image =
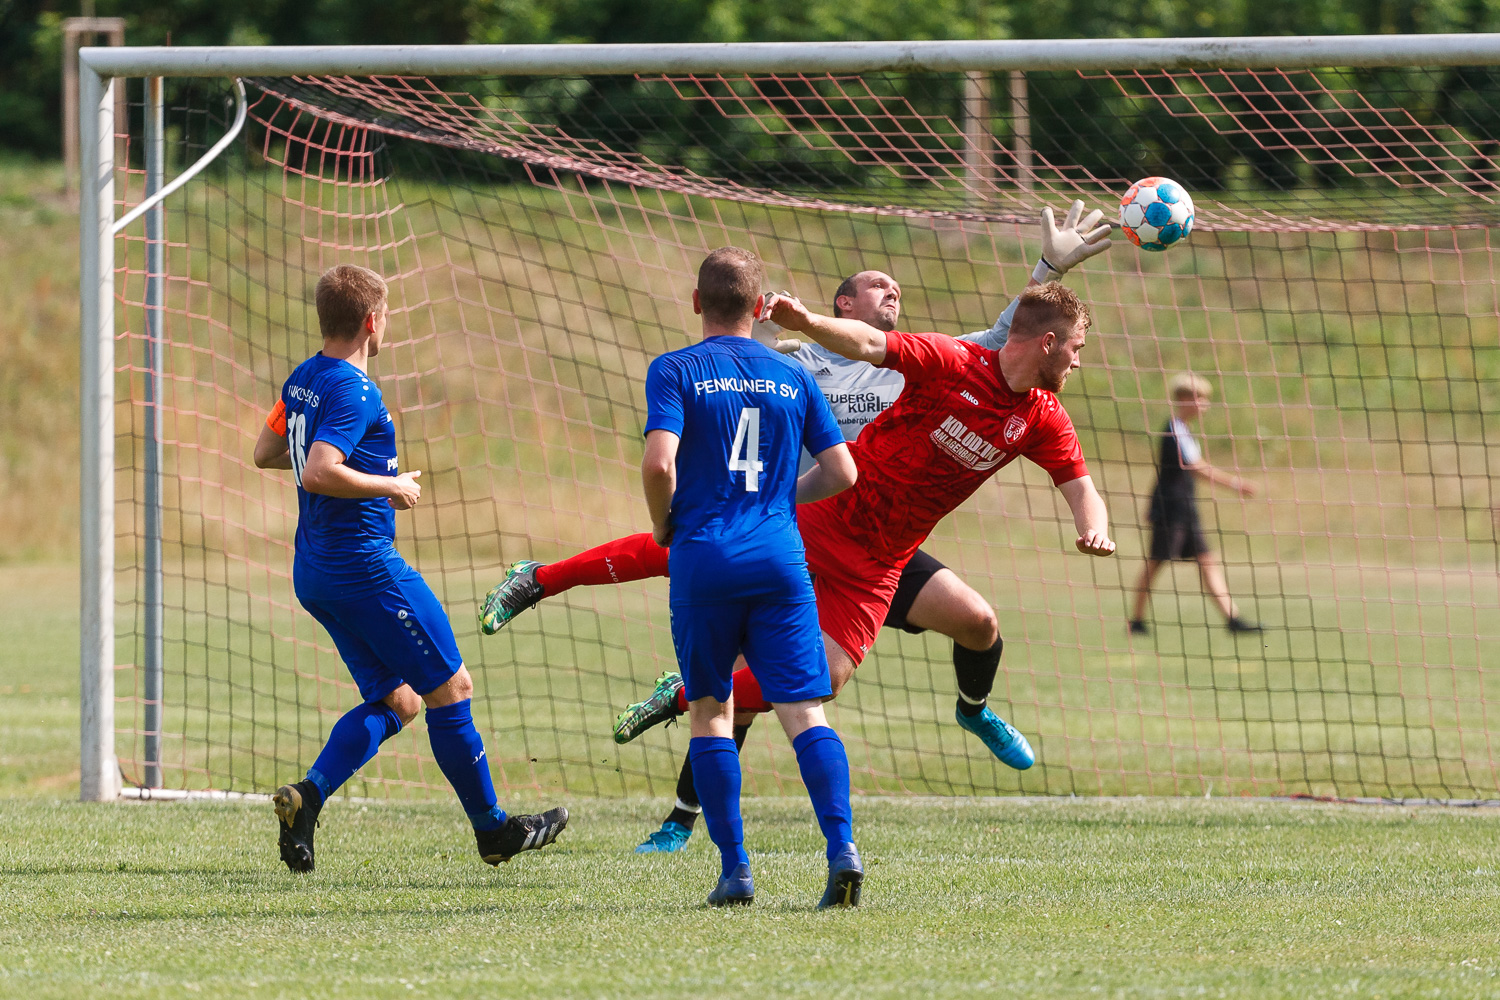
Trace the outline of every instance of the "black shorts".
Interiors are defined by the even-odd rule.
[[[898,582],[897,588],[884,621],[884,627],[898,628],[910,634],[921,634],[927,630],[907,623],[907,615],[917,595],[935,573],[947,567],[938,560],[919,548],[904,568]]]
[[[1195,559],[1210,550],[1201,528],[1197,515],[1194,511],[1189,514],[1180,514],[1171,518],[1153,519],[1151,523],[1151,537],[1149,555],[1151,561],[1160,562]]]

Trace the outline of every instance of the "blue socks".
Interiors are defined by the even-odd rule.
[[[481,736],[474,725],[469,699],[451,705],[426,708],[426,720],[430,742],[435,760],[459,797],[462,807],[476,830],[491,830],[499,828],[507,819],[505,811],[498,806]]]
[[[305,778],[317,787],[324,802],[356,772],[376,754],[381,744],[401,730],[402,724],[396,712],[381,701],[363,704],[343,715],[334,725],[327,742]]]
[[[743,842],[743,829],[740,809],[741,775],[739,756],[734,740],[726,737],[692,737],[689,744],[689,756],[692,765],[695,787],[710,838],[721,852],[721,875],[728,878],[738,865],[750,863]],[[847,799],[847,776],[845,786]]]
[[[792,741],[802,778],[811,799],[820,827],[828,842],[827,855],[830,862],[852,839],[852,814],[850,802],[850,784],[848,760],[845,748],[838,734],[829,726],[817,726],[804,731]]]

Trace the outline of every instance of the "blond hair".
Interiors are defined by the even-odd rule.
[[[1051,332],[1065,338],[1077,325],[1086,330],[1092,323],[1090,311],[1075,292],[1057,281],[1027,287],[1018,297],[1018,304],[1012,319],[1010,337],[1019,340],[1029,339]]]
[[[331,268],[320,277],[315,289],[315,303],[322,335],[326,338],[349,339],[358,335],[367,317],[380,311],[386,305],[388,294],[387,283],[378,273],[366,268],[349,264],[340,264]]]
[[[1168,380],[1167,387],[1169,399],[1173,401],[1191,400],[1199,396],[1211,396],[1213,392],[1213,387],[1207,379],[1194,373],[1178,373]]]

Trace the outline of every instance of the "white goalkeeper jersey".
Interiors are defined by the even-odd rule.
[[[894,403],[904,387],[905,378],[901,373],[860,361],[843,358],[812,342],[806,342],[791,356],[805,367],[829,402],[836,421],[846,441],[854,441],[867,425]],[[1004,347],[1018,300],[1013,300],[990,329],[971,333],[955,338],[976,343],[988,349],[997,350]],[[803,453],[801,471],[805,472],[813,463],[811,456]]]

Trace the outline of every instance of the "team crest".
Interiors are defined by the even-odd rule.
[[[1027,428],[1027,422],[1022,416],[1013,414],[1009,418],[1003,428],[1003,439],[1007,446],[1014,445],[1024,434]]]

